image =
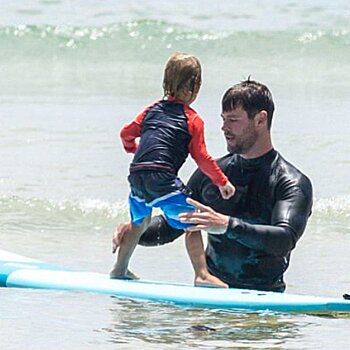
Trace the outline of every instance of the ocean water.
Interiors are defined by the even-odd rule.
[[[229,86],[249,76],[265,83],[271,88],[276,106],[273,128],[274,147],[312,179],[315,195],[314,210],[305,233],[294,252],[286,278],[288,292],[338,297],[350,289],[349,267],[350,263],[350,149],[348,112],[350,107],[350,4],[346,1],[270,1],[265,4],[252,0],[242,2],[184,1],[168,2],[152,0],[138,1],[23,0],[0,2],[0,245],[2,249],[53,263],[91,271],[107,272],[112,264],[111,243],[113,227],[128,219],[126,175],[130,157],[123,152],[118,136],[120,127],[162,94],[161,84],[164,62],[173,51],[191,52],[198,56],[203,66],[203,85],[194,107],[205,119],[208,150],[216,157],[225,154],[226,148],[220,129],[220,98]],[[344,349],[348,346],[350,319],[345,316],[326,317],[273,313],[227,313],[217,310],[185,309],[153,303],[141,303],[84,293],[7,289],[0,289],[0,336],[3,349],[163,349]],[[193,276],[183,239],[170,245],[156,248],[138,248],[130,266],[145,278],[191,283]],[[181,171],[181,177],[186,181],[196,166],[190,159]],[[215,330],[200,332],[199,324]]]

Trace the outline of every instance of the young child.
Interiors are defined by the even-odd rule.
[[[201,65],[196,57],[182,53],[174,53],[168,60],[165,67],[163,85],[164,97],[147,108],[137,116],[133,122],[124,126],[120,134],[124,148],[129,153],[134,153],[128,178],[131,190],[129,197],[131,220],[128,230],[124,230],[119,249],[117,260],[110,274],[111,278],[119,278],[128,279],[137,277],[128,270],[128,264],[132,254],[142,234],[147,228],[150,222],[153,207],[161,208],[170,226],[181,229],[185,229],[190,225],[180,222],[178,217],[179,213],[193,211],[194,207],[188,204],[186,200],[189,196],[188,190],[177,176],[179,170],[190,153],[202,172],[208,176],[219,189],[223,198],[227,199],[234,195],[235,189],[207,151],[204,138],[204,124],[200,116],[189,106],[196,98],[201,85]],[[197,285],[211,285],[221,287],[228,286],[207,272],[205,277],[197,276],[195,280]],[[197,275],[198,270],[195,266],[203,267],[203,262],[196,262],[197,257],[202,256],[198,251],[204,251],[201,236],[197,234],[198,246],[192,244],[195,248],[194,255],[189,254]],[[135,140],[140,136],[139,145]]]

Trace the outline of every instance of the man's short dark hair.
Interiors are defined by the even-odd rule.
[[[247,113],[249,118],[252,119],[254,118],[256,114],[263,110],[267,111],[267,126],[270,130],[272,122],[272,118],[274,111],[274,104],[271,92],[264,84],[252,80],[248,79],[240,83],[233,86],[226,91],[222,99],[222,111],[227,112],[239,107],[243,108]]]

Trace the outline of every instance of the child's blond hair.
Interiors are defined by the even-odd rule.
[[[179,52],[176,52],[171,55],[166,64],[164,72],[163,85],[164,95],[165,97],[169,96],[178,97],[179,93],[184,89],[187,89],[192,92],[198,92],[201,84],[201,66],[199,60],[195,56]]]

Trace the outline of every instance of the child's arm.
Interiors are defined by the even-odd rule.
[[[128,124],[123,127],[120,133],[120,135],[123,145],[124,148],[127,153],[135,153],[137,149],[138,145],[135,140],[136,140],[136,138],[140,136],[141,132],[141,123],[138,122],[136,117],[136,120]]]
[[[235,188],[230,181],[226,181],[228,182],[224,185],[219,187],[219,189],[221,194],[224,199],[228,199],[232,197],[233,196],[235,192]]]
[[[159,102],[160,101],[157,101],[148,107],[138,115],[135,119],[135,120],[130,123],[125,125],[122,129],[120,133],[120,135],[123,145],[124,148],[127,153],[135,153],[137,149],[138,145],[136,142],[136,138],[140,137],[142,128],[142,123],[144,118],[149,110]]]
[[[231,184],[226,176],[219,167],[214,159],[210,155],[207,150],[204,137],[204,124],[203,120],[192,110],[190,110],[191,113],[195,113],[189,120],[189,127],[192,138],[189,145],[189,151],[192,157],[196,162],[199,167],[203,173],[207,175],[219,189],[221,194],[224,199],[228,199],[234,195],[235,191],[235,187]]]

